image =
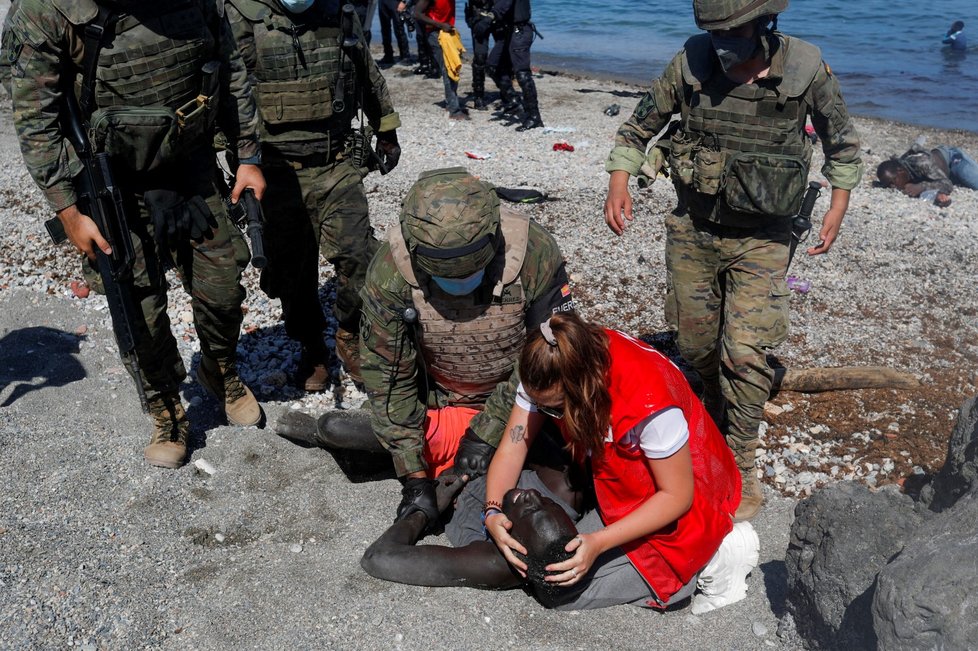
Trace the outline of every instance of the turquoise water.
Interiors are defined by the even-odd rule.
[[[778,22],[781,30],[815,43],[839,79],[851,112],[860,115],[886,118],[915,124],[978,131],[978,0],[933,0],[927,3],[897,0],[794,0]],[[690,0],[660,0],[652,3],[633,0],[533,0],[533,18],[544,38],[534,43],[533,60],[535,66],[594,74],[644,84],[657,76],[690,34],[696,33]],[[939,43],[952,21],[964,20],[971,50],[955,57]],[[464,41],[470,41],[460,14],[465,0],[457,0]],[[379,26],[375,26],[374,37],[379,39]]]

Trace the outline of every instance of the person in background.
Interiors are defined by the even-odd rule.
[[[658,145],[647,152],[649,144],[677,114],[676,126],[668,131],[669,165],[683,209],[666,216],[666,260],[676,312],[666,318],[677,325],[677,344],[684,358],[699,372],[704,384],[703,402],[724,431],[741,468],[743,492],[737,520],[752,519],[762,508],[763,494],[754,464],[764,406],[770,395],[774,373],[767,359],[769,351],[784,342],[788,333],[789,291],[784,280],[790,252],[792,217],[798,214],[808,182],[813,145],[805,133],[806,119],[810,118],[826,156],[822,170],[832,187],[830,205],[809,255],[827,254],[838,236],[852,191],[862,176],[859,140],[835,77],[816,46],[776,31],[777,15],[788,8],[788,0],[692,0],[695,22],[705,33],[691,37],[638,104],[631,118],[619,129],[605,169],[610,173],[604,220],[617,236],[633,218],[628,183],[656,155],[655,172],[663,165]]]
[[[477,110],[486,110],[488,106],[485,97],[485,84],[487,59],[489,51],[489,41],[492,31],[494,16],[491,10],[493,4],[492,0],[467,0],[465,7],[465,19],[472,36],[472,86],[474,98],[473,107]]]
[[[443,80],[446,110],[449,114],[449,119],[463,121],[469,119],[469,115],[461,104],[457,93],[458,87],[458,80],[452,79],[446,65],[442,47],[439,38],[439,32],[454,33],[456,0],[417,0],[414,7],[414,16],[419,25],[423,26],[427,36],[427,40],[432,56],[433,65],[439,72]]]
[[[945,207],[951,203],[949,196],[955,185],[978,191],[978,163],[959,148],[943,145],[929,149],[916,142],[910,149],[898,158],[888,159],[879,165],[876,172],[881,186],[887,188],[893,187],[912,197],[931,198],[936,205]]]
[[[963,51],[967,50],[967,39],[963,31],[965,25],[963,21],[958,20],[952,24],[942,41],[943,44],[950,45],[951,49],[955,51]]]
[[[404,25],[400,17],[398,9],[399,0],[380,0],[379,10],[382,40],[384,55],[380,62],[383,66],[395,63],[393,49],[392,36],[397,42],[399,53],[399,60],[403,62],[410,59],[410,48]]]
[[[487,72],[500,90],[504,111],[512,109],[514,98],[511,74],[515,76],[522,92],[522,122],[516,131],[524,131],[544,126],[539,109],[538,95],[531,68],[531,47],[537,30],[531,19],[531,0],[494,0],[492,8],[497,27],[494,32],[494,45],[487,58]]]
[[[558,427],[576,465],[591,468],[598,513],[583,519],[563,549],[571,556],[542,567],[545,581],[561,588],[568,601],[603,584],[612,558],[627,576],[618,578],[615,593],[625,602],[663,609],[691,596],[698,586],[706,591],[693,597],[692,612],[703,613],[746,597],[746,578],[758,561],[759,538],[749,522],[731,523],[740,500],[740,474],[730,449],[678,367],[655,349],[622,333],[587,323],[575,313],[560,313],[551,317],[529,334],[519,361],[520,383],[507,427],[487,473],[484,510],[486,530],[508,562],[524,576],[530,569],[520,527],[511,518],[510,507],[527,499],[522,493],[513,494],[531,446],[548,419]]]

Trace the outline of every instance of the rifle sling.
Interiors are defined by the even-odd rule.
[[[84,52],[82,66],[82,81],[79,102],[80,111],[86,123],[94,108],[95,80],[99,53],[103,46],[106,29],[116,16],[114,12],[99,3],[97,17],[83,28],[83,46]]]

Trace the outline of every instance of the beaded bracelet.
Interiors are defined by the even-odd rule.
[[[487,540],[491,540],[491,536],[490,536],[486,527],[486,520],[491,514],[496,513],[500,514],[504,513],[500,509],[495,506],[487,505],[483,512],[481,517],[483,528],[483,533],[486,539]]]

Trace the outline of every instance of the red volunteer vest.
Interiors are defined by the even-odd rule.
[[[630,445],[624,441],[625,434],[645,418],[671,407],[680,407],[688,424],[694,480],[694,495],[691,509],[673,523],[649,535],[622,546],[629,559],[663,603],[693,578],[713,556],[732,526],[732,516],[740,502],[741,480],[734,458],[723,437],[691,389],[682,372],[663,355],[649,346],[620,332],[608,330],[611,365],[608,375],[611,404],[611,429],[602,454],[591,458],[597,500],[602,520],[608,525],[626,516],[655,493],[656,487],[645,456],[638,444]]]

